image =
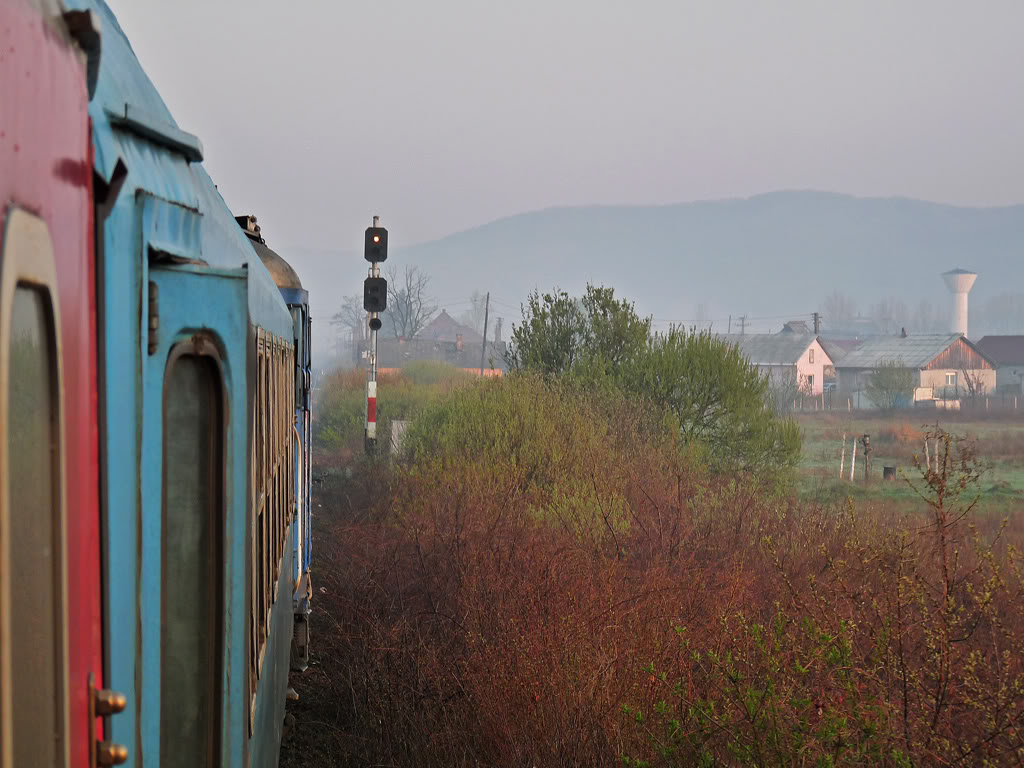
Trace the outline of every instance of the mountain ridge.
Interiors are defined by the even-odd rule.
[[[1024,294],[1024,205],[968,206],[932,202],[904,196],[875,197],[809,190],[782,190],[743,197],[673,203],[553,206],[509,215],[426,242],[393,248],[389,266],[417,265],[431,277],[434,296],[469,296],[473,290],[490,291],[508,305],[518,305],[531,290],[559,288],[578,294],[588,281],[613,286],[617,294],[635,301],[639,311],[659,317],[695,319],[699,307],[714,319],[743,314],[775,317],[821,307],[826,296],[839,289],[865,314],[874,303],[893,297],[911,308],[926,300],[941,309],[950,300],[940,273],[960,266],[980,273],[970,299],[975,306],[999,294]],[[314,278],[329,305],[336,308],[342,296],[358,292],[363,272],[354,262],[332,297],[330,281]],[[335,277],[340,254],[332,255]]]

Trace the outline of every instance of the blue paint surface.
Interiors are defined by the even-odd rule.
[[[96,172],[105,183],[126,174],[105,222],[97,222],[102,243],[97,271],[101,311],[101,446],[104,529],[105,684],[128,696],[126,711],[111,718],[111,739],[129,748],[129,765],[157,767],[160,763],[160,653],[163,372],[172,345],[198,332],[215,340],[221,355],[228,410],[225,470],[224,630],[222,725],[222,766],[276,765],[292,628],[292,552],[286,559],[256,710],[259,727],[248,737],[247,653],[249,584],[251,397],[246,374],[254,353],[248,342],[255,325],[284,338],[293,338],[293,318],[269,274],[255,254],[205,170],[159,137],[126,130],[111,119],[129,106],[153,125],[178,126],[143,70],[109,8],[99,0],[66,0],[71,9],[95,11],[101,23],[102,51],[98,87],[90,104]],[[152,353],[148,329],[151,283],[157,287],[159,325]]]

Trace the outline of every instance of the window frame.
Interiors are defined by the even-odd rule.
[[[219,428],[219,439],[212,462],[211,482],[215,485],[210,497],[218,498],[220,519],[214,523],[210,554],[214,555],[214,574],[210,588],[212,598],[210,608],[213,669],[205,694],[211,697],[213,716],[209,725],[212,735],[209,745],[208,764],[212,766],[220,765],[222,735],[220,726],[223,715],[224,690],[222,685],[224,670],[225,591],[227,524],[227,444],[229,432],[228,397],[224,362],[213,339],[202,332],[177,342],[170,349],[164,369],[161,410],[161,530],[167,530],[167,497],[168,481],[166,455],[166,432],[169,384],[171,372],[179,359],[186,356],[205,358],[211,363],[215,373],[218,392],[213,398],[217,411],[215,418]],[[166,540],[161,535],[161,602],[160,609],[162,626],[166,626],[164,593],[167,588],[166,561]],[[166,636],[162,630],[160,636],[161,658],[160,673],[162,691],[163,663]],[[161,728],[161,751],[164,746]]]
[[[294,492],[294,469],[291,465],[292,447],[294,386],[292,381],[295,347],[286,339],[257,326],[254,330],[257,362],[253,402],[252,505],[251,535],[253,539],[251,550],[250,640],[249,733],[253,733],[256,698],[262,676],[273,610],[281,593],[284,557],[289,547],[288,528],[292,521],[290,506]]]
[[[0,547],[4,555],[0,559],[0,737],[0,767],[9,768],[13,765],[13,718],[6,714],[14,712],[11,671],[13,661],[11,657],[12,620],[9,603],[10,577],[10,517],[8,435],[9,424],[8,407],[10,388],[11,313],[15,292],[19,286],[31,286],[43,293],[48,305],[53,359],[51,396],[56,400],[54,411],[57,421],[55,432],[57,443],[54,461],[57,480],[54,529],[56,550],[54,560],[59,571],[56,575],[56,610],[61,648],[55,675],[63,695],[57,714],[61,740],[57,753],[64,766],[70,765],[70,740],[71,736],[68,608],[66,458],[66,426],[60,308],[55,252],[47,224],[43,219],[12,205],[7,211],[0,237],[0,385],[0,486],[5,492],[0,495]]]

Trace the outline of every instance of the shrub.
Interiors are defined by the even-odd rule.
[[[914,371],[906,367],[901,359],[880,361],[879,366],[871,374],[866,390],[867,395],[875,406],[885,411],[907,407],[913,403],[913,397],[915,376]]]
[[[333,453],[361,450],[366,418],[366,387],[367,375],[365,369],[343,369],[327,375],[321,384],[321,393],[315,405],[314,432],[314,443],[318,450]],[[420,360],[404,368],[398,373],[378,374],[378,435],[390,435],[390,421],[412,419],[430,403],[458,388],[474,381],[475,377],[447,363]]]
[[[792,468],[798,460],[802,441],[798,426],[782,414],[768,380],[736,347],[706,331],[671,328],[668,333],[651,336],[651,318],[639,318],[630,302],[615,299],[612,289],[588,285],[585,295],[577,301],[565,293],[532,294],[524,311],[524,324],[514,327],[510,359],[514,370],[572,377],[584,388],[625,393],[675,417],[684,443],[703,452],[715,470],[742,469],[748,471]]]
[[[648,737],[648,749],[627,758],[629,764],[692,765],[726,760],[739,765],[1017,765],[1024,747],[1019,728],[1024,717],[1024,660],[1016,651],[1024,634],[1022,559],[1017,548],[996,549],[1002,527],[987,541],[968,524],[982,471],[971,444],[938,430],[927,437],[940,440],[938,468],[922,467],[912,485],[925,503],[927,518],[892,522],[879,532],[850,517],[838,539],[822,540],[813,554],[800,556],[786,543],[766,538],[766,551],[789,594],[768,617],[745,608],[723,618],[720,633],[693,641],[681,626],[679,656],[665,668],[648,668],[660,685],[662,697],[646,708],[627,706],[625,713]]]

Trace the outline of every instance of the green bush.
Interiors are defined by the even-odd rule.
[[[429,404],[458,388],[474,382],[475,376],[444,362],[421,361],[410,364],[398,373],[381,374],[378,378],[378,407],[377,418],[378,440],[390,434],[390,423],[394,420],[411,420]],[[355,450],[362,445],[366,414],[366,369],[346,369],[329,374],[322,383],[320,396],[315,404],[314,429],[314,444],[318,450],[330,453],[345,450]]]
[[[581,387],[604,391],[616,391],[647,402],[651,407],[674,415],[684,444],[703,453],[714,470],[781,471],[792,469],[799,459],[803,441],[797,423],[777,412],[768,379],[732,345],[708,332],[673,328],[665,334],[651,335],[651,318],[639,318],[631,302],[615,299],[613,289],[588,285],[584,296],[577,300],[562,292],[531,295],[524,309],[523,323],[513,329],[510,359],[513,370],[572,377]]]

